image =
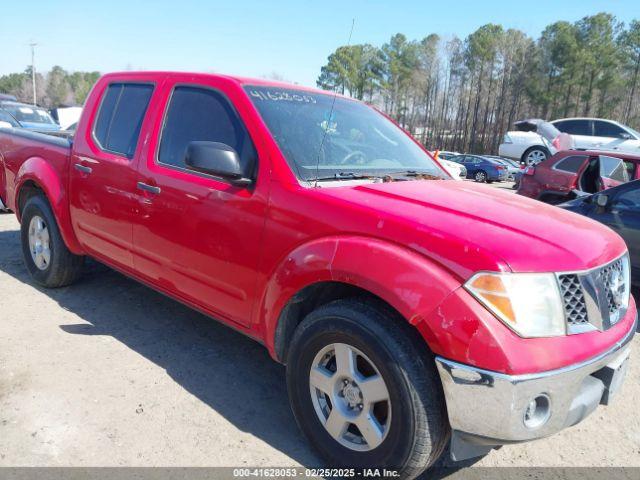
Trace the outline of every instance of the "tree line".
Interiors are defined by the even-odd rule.
[[[410,40],[400,32],[380,47],[368,44],[341,46],[331,53],[317,80],[317,86],[370,102],[382,109],[429,148],[477,153],[496,152],[504,134],[517,120],[535,117],[549,120],[572,116],[593,116],[613,119],[638,129],[640,124],[640,21],[634,19],[627,26],[609,13],[601,13],[573,22],[559,21],[547,26],[536,40],[521,31],[494,24],[483,25],[464,39],[455,37],[444,39],[433,33],[420,40]]]
[[[36,72],[36,97],[38,105],[48,108],[63,106],[82,106],[91,88],[100,76],[100,72],[68,72],[59,66],[55,66],[48,72],[44,73]],[[33,87],[31,67],[27,67],[24,72],[0,76],[0,93],[5,93],[13,95],[20,101],[27,103],[33,103]]]

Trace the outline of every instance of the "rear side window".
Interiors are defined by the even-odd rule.
[[[554,167],[554,169],[570,173],[577,173],[580,168],[584,163],[588,157],[582,156],[569,156],[559,161]]]
[[[591,128],[591,121],[587,120],[565,120],[563,121],[554,122],[553,125],[560,131],[568,134],[575,135],[592,136],[593,134]]]
[[[187,86],[179,86],[174,89],[165,119],[158,156],[158,161],[164,164],[185,168],[185,154],[188,144],[193,141],[207,141],[223,143],[235,149],[239,154],[244,171],[250,174],[251,166],[255,156],[253,145],[241,121],[227,100],[219,93],[209,89]]]
[[[135,151],[141,127],[153,90],[153,85],[139,84],[114,83],[109,85],[104,95],[94,127],[94,136],[100,147],[104,150],[131,158]]]
[[[601,121],[594,121],[594,132],[595,136],[615,138],[624,138],[625,130],[618,126],[612,123]]]

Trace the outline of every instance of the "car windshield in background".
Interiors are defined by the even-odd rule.
[[[7,112],[0,109],[0,122],[4,122],[9,124],[13,127],[16,128],[20,127],[20,126],[19,122],[15,121],[17,120]]]
[[[21,123],[45,124],[50,125],[55,125],[55,122],[48,112],[41,108],[26,105],[4,104],[3,103],[2,108],[7,111],[16,119]]]
[[[443,178],[447,177],[423,149],[419,146],[398,127],[375,110],[361,103],[327,94],[280,88],[247,86],[246,91],[259,112],[291,167],[300,179],[308,181],[316,179],[351,178],[358,176],[372,176],[408,172],[413,174],[422,173]]]

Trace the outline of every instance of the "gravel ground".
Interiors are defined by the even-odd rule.
[[[263,346],[101,265],[90,263],[80,284],[57,290],[44,290],[34,286],[21,262],[18,225],[13,215],[0,214],[0,466],[311,466],[321,464],[297,429],[287,401],[283,368],[271,360]],[[640,417],[637,413],[637,400],[640,396],[640,353],[636,338],[626,384],[614,405],[600,408],[586,421],[553,437],[527,444],[507,446],[465,466],[640,466]]]

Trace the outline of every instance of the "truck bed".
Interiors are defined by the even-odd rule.
[[[29,177],[29,166],[24,164],[38,162],[46,162],[48,166],[65,185],[68,174],[68,164],[70,156],[72,143],[70,139],[19,129],[1,129],[0,134],[0,198],[3,204],[10,209],[15,210],[16,206],[15,192],[18,184],[23,181],[27,181]]]

